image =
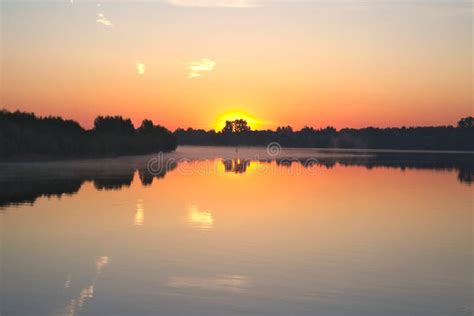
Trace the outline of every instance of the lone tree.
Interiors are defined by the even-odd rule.
[[[230,121],[226,121],[226,123],[223,129],[222,130],[223,133],[241,133],[250,131],[251,129],[246,120],[242,119],[235,119],[237,120]]]

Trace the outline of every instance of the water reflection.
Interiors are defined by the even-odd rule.
[[[72,275],[69,273],[66,280],[64,284],[64,288],[66,289],[70,287],[71,285],[72,279]]]
[[[94,163],[84,162],[33,164],[0,164],[0,209],[7,206],[26,203],[33,204],[38,197],[59,197],[66,195],[76,194],[85,182],[92,182],[96,190],[103,191],[113,191],[128,187],[132,184],[135,174],[138,173],[141,185],[145,187],[150,186],[154,180],[159,180],[165,178],[166,174],[176,169],[178,162],[169,163],[165,161],[159,173],[150,173],[145,165],[150,158],[151,157],[136,157],[134,163],[121,159],[111,159]],[[474,177],[474,161],[472,154],[452,154],[389,152],[358,152],[343,155],[339,154],[328,154],[320,155],[316,158],[308,157],[274,158],[260,159],[248,157],[241,158],[219,159],[225,173],[229,173],[242,175],[257,166],[291,168],[296,165],[303,169],[308,169],[317,174],[317,168],[332,168],[337,165],[345,167],[357,166],[369,169],[376,168],[419,169],[457,172],[457,178],[461,183],[472,184]],[[137,208],[137,219],[136,224],[140,226],[140,218],[144,213]],[[186,162],[201,161],[201,158],[186,158]]]
[[[94,294],[94,288],[97,281],[104,268],[109,262],[109,257],[105,256],[102,256],[97,259],[95,263],[96,267],[95,274],[91,283],[82,289],[78,297],[70,300],[69,304],[67,305],[65,315],[69,316],[73,316],[80,311],[81,311],[86,301],[93,298]],[[69,287],[71,282],[69,281]]]
[[[238,174],[242,174],[246,172],[251,162],[250,160],[242,159],[224,159],[226,160],[222,160],[222,162],[224,166],[226,172],[230,172]]]
[[[119,190],[125,187],[129,187],[133,180],[134,172],[130,173],[125,171],[123,174],[116,174],[110,175],[106,177],[98,177],[93,179],[94,187],[98,190]]]
[[[49,198],[54,197],[60,198],[64,195],[72,195],[77,193],[85,182],[92,182],[96,190],[103,191],[114,191],[131,186],[135,175],[137,171],[141,182],[142,186],[150,186],[154,179],[163,179],[167,172],[174,170],[177,165],[172,164],[158,174],[152,174],[143,166],[140,167],[132,166],[117,160],[115,165],[111,167],[106,164],[87,165],[87,162],[75,163],[70,163],[63,165],[53,166],[49,163],[43,165],[33,164],[22,165],[8,164],[0,165],[0,209],[9,205],[32,204],[40,197],[45,197]]]
[[[221,276],[205,277],[171,277],[168,281],[167,285],[172,288],[193,289],[221,292],[242,293],[246,291],[251,285],[251,281],[249,277],[241,275],[219,275]]]
[[[144,211],[143,202],[142,200],[138,200],[137,204],[136,211],[134,219],[134,225],[139,226],[145,225],[144,224]]]
[[[436,316],[472,314],[472,188],[469,178],[472,163],[452,158],[432,159],[430,155],[373,157],[366,154],[331,157],[320,155],[308,164],[304,157],[293,159],[256,159],[239,150],[239,158],[211,154],[206,160],[195,157],[187,164],[186,174],[177,168],[157,176],[149,174],[143,164],[147,157],[110,160],[90,167],[76,162],[59,166],[55,164],[36,164],[29,168],[17,166],[0,178],[2,202],[30,200],[35,204],[8,208],[0,215],[2,223],[2,280],[0,289],[1,315],[237,315],[282,316],[293,315]],[[456,179],[461,170],[468,170],[461,183]],[[313,157],[313,152],[307,150],[307,157]]]
[[[196,205],[192,205],[191,207],[190,205],[188,212],[189,212],[188,219],[189,222],[192,226],[197,228],[202,231],[209,231],[213,226],[214,220],[211,212],[207,210],[199,210],[197,206]]]

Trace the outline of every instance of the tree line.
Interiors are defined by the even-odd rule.
[[[53,116],[39,117],[32,113],[0,110],[0,160],[24,159],[31,160],[47,158],[72,158],[105,157],[154,153],[161,151],[173,151],[179,145],[265,146],[272,142],[276,142],[285,147],[318,148],[383,149],[438,150],[474,150],[474,117],[461,118],[456,126],[411,127],[391,128],[375,128],[371,127],[358,129],[346,128],[338,130],[332,127],[319,128],[305,127],[297,131],[290,126],[279,127],[275,130],[252,130],[244,119],[227,121],[222,131],[195,129],[185,129],[179,128],[173,133],[167,129],[148,120],[144,120],[139,127],[135,128],[131,121],[120,116],[100,116],[95,119],[93,129],[85,130],[78,122]]]
[[[179,128],[174,132],[180,145],[217,145],[240,146],[265,146],[272,142],[276,142],[285,147],[316,148],[380,149],[431,150],[474,150],[474,117],[461,118],[456,126],[401,127],[397,128],[378,128],[370,127],[357,129],[345,128],[338,130],[332,127],[319,128],[305,127],[295,132],[291,126],[279,127],[275,130],[251,130],[246,121],[241,119],[227,122],[221,131],[196,129],[189,128],[185,129]]]
[[[176,137],[167,129],[159,125],[155,125],[149,120],[144,120],[140,126],[135,129],[130,119],[125,119],[120,116],[100,116],[95,119],[93,128],[89,130],[84,129],[75,121],[52,116],[44,117],[39,117],[32,113],[20,112],[21,111],[12,112],[5,110],[0,110],[0,159],[25,159],[58,158],[109,157],[124,155],[144,154],[162,151],[171,151],[176,149],[177,145]]]

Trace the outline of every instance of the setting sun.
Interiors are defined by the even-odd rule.
[[[220,115],[219,115],[214,123],[213,128],[217,131],[219,131],[223,129],[225,125],[226,121],[230,121],[238,119],[242,119],[246,121],[252,130],[260,129],[262,125],[262,121],[257,119],[251,115],[243,111],[237,110],[230,110]]]

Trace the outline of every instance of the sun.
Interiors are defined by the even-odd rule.
[[[216,131],[220,131],[224,128],[226,121],[230,121],[238,119],[244,119],[248,124],[252,130],[254,130],[258,129],[261,125],[261,121],[260,121],[251,115],[243,111],[237,110],[230,110],[218,116],[214,123],[214,126],[213,126]]]

